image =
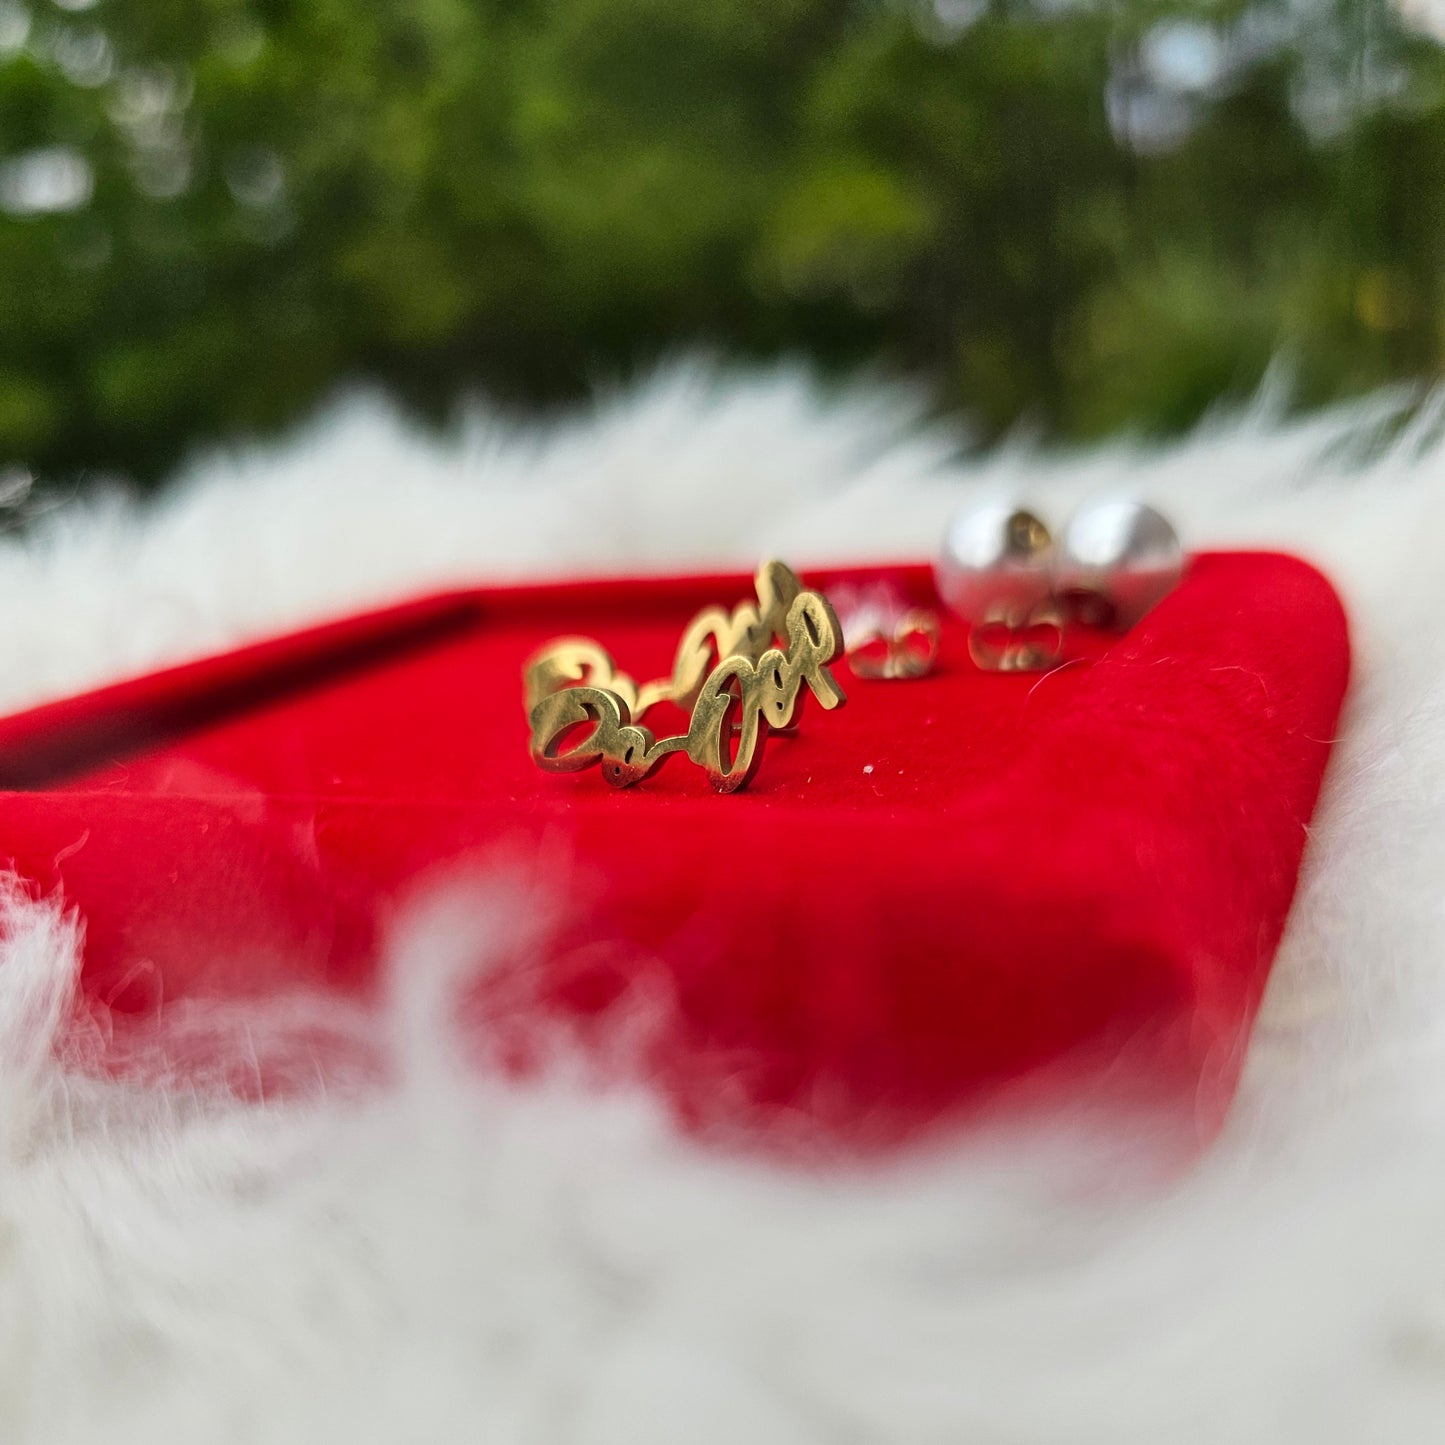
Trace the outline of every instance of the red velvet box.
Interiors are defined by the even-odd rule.
[[[1301,561],[1264,553],[1200,556],[1181,586],[1127,637],[1097,643],[1076,663],[1044,676],[980,674],[969,661],[961,624],[946,625],[938,671],[917,682],[858,681],[839,665],[847,708],[807,713],[797,737],[772,737],[752,789],[722,798],[682,759],[627,792],[608,789],[597,772],[545,776],[529,761],[520,676],[524,658],[554,634],[596,635],[635,677],[665,673],[681,627],[698,607],[748,596],[743,577],[493,589],[424,600],[47,706],[0,723],[0,850],[42,890],[60,888],[86,918],[85,987],[123,1011],[203,992],[260,993],[300,983],[366,990],[393,910],[427,881],[472,864],[527,861],[557,880],[557,929],[543,956],[517,961],[508,983],[510,1037],[525,1017],[582,1021],[587,1035],[642,992],[657,1014],[638,1065],[656,1074],[690,1115],[785,1107],[846,1120],[935,1113],[1002,1081],[1102,1065],[1216,1118],[1226,1103],[1288,909],[1348,675],[1346,620],[1329,583]],[[926,568],[885,571],[911,600],[937,605]],[[810,573],[814,585],[879,577],[877,570]]]

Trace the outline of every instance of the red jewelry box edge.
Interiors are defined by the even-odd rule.
[[[468,623],[483,605],[524,607],[535,601],[586,604],[606,595],[621,596],[640,586],[690,597],[701,587],[713,587],[725,598],[739,585],[735,574],[714,576],[529,583],[451,591],[333,621],[35,707],[0,721],[0,784],[27,786],[78,764],[86,752],[103,751],[185,728],[265,681],[276,688],[292,685],[321,667],[351,665],[377,648],[399,647]],[[1301,837],[1279,918],[1262,926],[1260,970],[1242,999],[1224,1000],[1225,1026],[1209,1025],[1203,1051],[1217,1076],[1209,1092],[1214,1096],[1231,1091],[1268,967],[1294,891]],[[1328,653],[1331,632],[1336,633],[1338,689],[1323,679],[1319,711],[1337,714],[1348,676],[1348,639],[1343,610],[1328,581],[1307,563],[1275,555],[1293,573],[1296,584],[1313,593],[1317,626],[1312,634]],[[876,576],[878,568],[806,568],[808,576],[835,579]],[[1322,757],[1313,784],[1300,799],[1307,820],[1317,797],[1325,765]],[[922,584],[929,576],[928,567],[889,568]],[[1198,1062],[1200,1049],[1189,1043],[1184,1051]],[[1222,1112],[1212,1106],[1202,1112],[1212,1117]]]

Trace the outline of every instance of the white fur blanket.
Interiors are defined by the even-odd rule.
[[[1150,1178],[1148,1141],[1104,1148],[1064,1116],[1045,1132],[950,1139],[921,1156],[815,1175],[683,1142],[644,1089],[591,1087],[562,1061],[544,1084],[514,1089],[454,1066],[445,1045],[449,975],[487,939],[533,926],[547,896],[489,888],[439,902],[398,933],[394,960],[409,982],[374,1016],[294,1004],[270,1014],[168,1014],[131,1083],[98,1082],[75,1059],[86,1044],[67,1024],[78,931],[58,905],[9,901],[0,972],[0,1441],[29,1442],[496,1442],[502,1445],[1157,1445],[1438,1441],[1445,1433],[1445,576],[1434,527],[1445,520],[1445,463],[1437,408],[1407,418],[1390,397],[1312,422],[1284,423],[1268,400],[1171,448],[1046,457],[1021,444],[965,466],[950,436],[921,426],[909,397],[875,388],[828,397],[797,372],[722,379],[702,367],[681,368],[565,427],[517,432],[478,413],[449,443],[415,434],[378,402],[346,401],[284,448],[201,461],[155,506],[104,498],[58,508],[0,544],[0,705],[11,708],[417,589],[510,575],[753,563],[765,551],[808,562],[933,554],[947,514],[975,488],[1007,485],[1056,514],[1080,494],[1125,488],[1163,504],[1191,545],[1279,544],[1323,562],[1345,594],[1355,625],[1356,675],[1299,895],[1230,1128],[1187,1174]],[[298,1101],[257,1106],[165,1078],[165,1057],[200,1037],[217,1058],[286,1057],[321,1080]],[[360,1050],[389,1061],[388,1085],[345,1065]]]

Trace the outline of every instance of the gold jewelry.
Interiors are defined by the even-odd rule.
[[[760,766],[767,729],[789,728],[801,703],[804,683],[826,710],[840,706],[847,700],[828,668],[842,651],[842,632],[831,606],[821,593],[803,588],[795,574],[781,562],[769,561],[756,574],[757,604],[743,603],[730,615],[715,607],[694,617],[678,646],[671,677],[639,686],[616,668],[608,652],[587,638],[564,638],[547,645],[525,665],[524,680],[533,760],[546,771],[575,772],[599,763],[609,784],[625,788],[645,778],[673,753],[682,752],[705,770],[714,789],[727,793],[744,788]],[[654,702],[666,699],[692,710],[687,733],[659,740],[637,721]],[[593,725],[582,741],[563,749],[568,735],[589,722]],[[770,644],[781,638],[787,642],[782,650]]]
[[[743,601],[729,614],[717,606],[705,608],[692,619],[678,644],[671,675],[639,685],[627,674],[618,670],[610,654],[590,637],[555,638],[530,659],[524,667],[525,704],[528,715],[543,698],[563,687],[585,684],[613,691],[626,703],[633,719],[639,719],[658,701],[672,701],[685,710],[692,708],[708,674],[721,660],[736,653],[756,662],[772,642],[786,639],[788,611],[803,588],[797,576],[784,563],[773,559],[761,565],[755,577],[756,602]]]

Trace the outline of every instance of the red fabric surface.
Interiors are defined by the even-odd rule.
[[[519,670],[531,650],[560,632],[594,634],[635,677],[666,672],[680,628],[700,605],[742,600],[748,580],[715,578],[493,590],[432,599],[129,683],[0,722],[0,850],[41,889],[60,888],[86,918],[85,988],[125,1011],[196,993],[258,993],[300,982],[365,990],[393,911],[424,882],[469,862],[524,861],[550,869],[567,893],[555,939],[508,977],[510,1042],[530,1014],[602,1019],[640,983],[656,1011],[645,1060],[689,1113],[707,1117],[720,1099],[858,1116],[881,1110],[933,1111],[1044,1064],[1111,1065],[1187,1097],[1207,1123],[1223,1110],[1289,906],[1349,670],[1345,616],[1328,582],[1301,561],[1265,553],[1201,556],[1180,587],[1125,639],[1086,639],[1074,664],[1043,677],[980,674],[968,660],[963,626],[947,623],[937,673],[917,682],[858,681],[838,666],[850,703],[837,713],[806,709],[796,738],[772,737],[751,790],[723,798],[682,758],[634,790],[612,791],[597,772],[544,776],[528,760]],[[926,568],[886,572],[915,601],[934,601]],[[824,571],[812,583],[880,575]]]

